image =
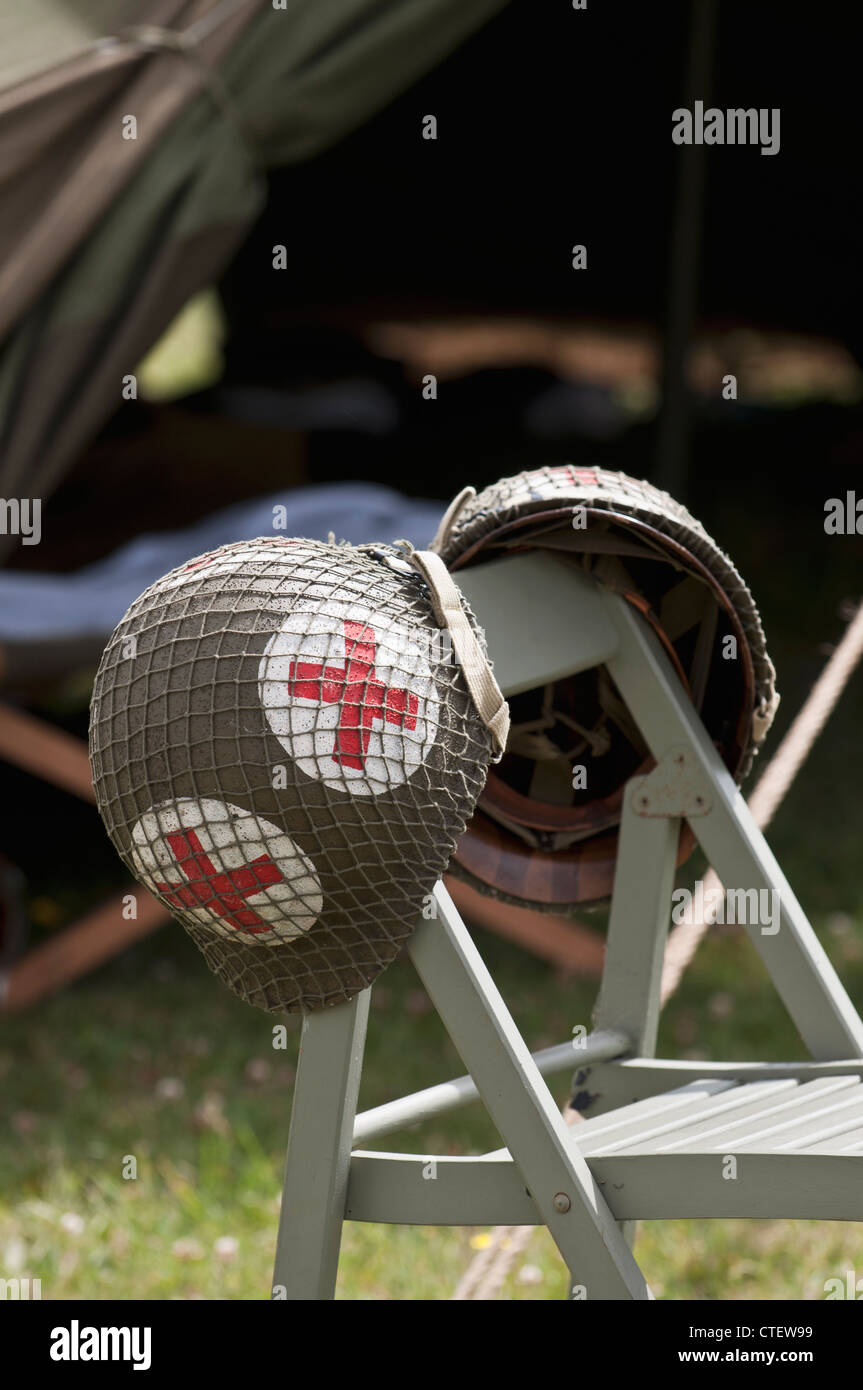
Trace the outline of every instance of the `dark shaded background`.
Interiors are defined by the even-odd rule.
[[[373,355],[363,331],[375,319],[516,315],[662,328],[667,316],[670,235],[682,151],[670,141],[671,110],[687,100],[686,50],[696,4],[593,4],[576,13],[563,1],[516,0],[443,64],[358,132],[321,157],[272,176],[269,206],[219,285],[230,325],[223,385],[189,399],[181,411],[128,402],[50,502],[50,523],[37,559],[20,548],[14,563],[66,568],[107,551],[137,528],[180,525],[226,501],[300,480],[360,477],[391,482],[409,492],[447,498],[469,480],[477,484],[530,464],[588,458],[653,477],[657,421],[639,421],[603,441],[571,419],[558,438],[536,439],[524,422],[528,406],[557,379],[537,365],[481,370],[447,384],[431,409],[400,363]],[[691,233],[703,242],[696,328],[738,325],[813,333],[835,339],[861,359],[859,59],[863,24],[859,10],[837,4],[787,6],[722,0],[713,49],[712,102],[717,105],[781,107],[781,151],[771,158],[748,146],[708,148],[704,213]],[[806,408],[766,419],[762,411],[696,406],[689,466],[677,489],[695,506],[707,492],[764,476],[783,493],[831,471],[840,490],[860,460],[860,410]],[[291,401],[254,407],[238,388],[293,393],[357,377],[379,384],[394,406],[394,428],[371,436],[344,417],[300,430]],[[421,118],[431,112],[439,119],[438,141],[420,140]],[[570,247],[588,246],[588,271],[571,270]],[[272,272],[272,246],[287,246],[289,270]],[[115,504],[120,493],[135,496],[134,516],[123,516]]]

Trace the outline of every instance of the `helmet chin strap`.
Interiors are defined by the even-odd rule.
[[[423,577],[431,595],[436,621],[450,632],[453,647],[478,714],[494,740],[497,752],[496,761],[500,761],[506,746],[510,723],[509,707],[494,677],[491,667],[463,608],[461,594],[440,556],[428,550],[419,551],[401,540],[398,545],[404,549],[405,555]]]
[[[471,486],[467,486],[453,499],[442,518],[435,536],[430,545],[431,551],[440,552],[449,541],[450,533],[459,515],[469,501],[476,499],[476,489]]]

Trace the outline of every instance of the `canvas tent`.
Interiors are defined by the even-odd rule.
[[[44,497],[121,400],[122,382],[190,296],[218,276],[266,201],[266,170],[310,158],[350,132],[430,69],[505,4],[506,0],[248,0],[27,0],[0,1],[0,496]]]

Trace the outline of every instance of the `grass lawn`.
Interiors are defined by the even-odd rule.
[[[298,1031],[292,1027],[287,1050],[273,1050],[270,1020],[236,1000],[205,969],[181,930],[168,927],[93,977],[25,1018],[4,1023],[0,1066],[6,1139],[0,1147],[0,1265],[5,1273],[41,1278],[44,1298],[264,1298],[268,1296]],[[659,1296],[678,1299],[819,1298],[826,1279],[863,1266],[863,1232],[859,1226],[822,1223],[678,1221],[643,1225],[636,1252]],[[664,1017],[660,1050],[665,1055],[736,1057],[804,1055],[746,939],[726,935],[707,941]],[[347,1225],[338,1294],[345,1299],[446,1299],[487,1231]],[[375,991],[361,1103],[362,1107],[461,1072],[457,1058],[407,960],[398,961]],[[560,1041],[589,1016],[594,984],[556,979],[547,967],[486,933],[476,933],[481,948],[532,1047]],[[382,1146],[431,1153],[479,1152],[499,1142],[480,1106],[387,1139]],[[563,1297],[565,1270],[549,1237],[538,1230],[508,1279],[501,1296],[526,1300]],[[859,934],[838,914],[824,934],[856,1000],[863,998],[863,965]],[[567,1077],[558,1077],[552,1089],[565,1099]]]

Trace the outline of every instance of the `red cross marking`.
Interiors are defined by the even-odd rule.
[[[566,481],[575,483],[596,484],[598,480],[595,470],[568,465],[550,469],[551,473],[562,475]]]
[[[262,891],[266,887],[285,880],[283,875],[267,853],[229,873],[220,873],[206,854],[195,831],[187,830],[166,835],[165,840],[187,879],[188,884],[157,883],[156,887],[173,904],[193,909],[205,907],[239,930],[254,934],[272,927],[253,910],[243,906],[243,900]]]
[[[411,730],[415,729],[419,698],[404,688],[388,687],[380,680],[375,669],[376,642],[374,628],[345,619],[345,667],[326,666],[320,662],[291,661],[287,681],[290,694],[324,703],[339,703],[340,713],[332,757],[341,766],[364,770],[373,723],[377,719]]]

